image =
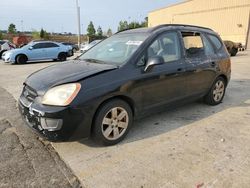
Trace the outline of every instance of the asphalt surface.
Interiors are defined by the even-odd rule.
[[[21,119],[17,108],[16,101],[11,94],[1,87],[0,88],[0,99],[1,103],[0,108],[0,188],[16,188],[39,187],[46,188],[44,187],[58,188],[56,187],[68,188],[75,187],[73,188],[82,187],[78,179],[60,158],[49,142],[44,141],[26,127]],[[2,74],[0,80],[3,80]]]
[[[84,187],[125,187],[218,187],[235,187],[248,188],[250,184],[250,84],[250,51],[239,53],[237,56],[232,58],[232,79],[228,87],[223,103],[218,106],[213,107],[205,105],[201,102],[195,102],[175,109],[150,116],[142,120],[135,122],[133,127],[125,140],[116,146],[108,147],[100,147],[96,145],[90,140],[84,140],[77,142],[51,143],[60,157],[79,179]],[[21,91],[23,81],[29,74],[41,68],[51,65],[52,63],[46,62],[37,64],[17,65],[12,66],[0,63],[0,87],[2,87],[17,99]],[[9,124],[4,121],[2,127],[9,127]],[[24,135],[23,137],[29,139],[33,135]],[[42,150],[40,154],[46,152]],[[12,130],[10,127],[6,130]],[[26,181],[30,181],[28,177]]]

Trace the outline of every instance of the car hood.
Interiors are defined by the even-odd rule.
[[[118,68],[117,66],[105,64],[91,63],[84,61],[74,60],[76,61],[71,61],[55,65],[53,65],[35,72],[29,76],[26,80],[24,84],[28,85],[29,86],[38,92],[43,92],[54,86],[63,84],[67,83],[76,82],[89,77],[93,75],[99,74],[108,71],[113,70]]]
[[[25,51],[21,48],[17,48],[19,49],[12,49],[6,52],[7,53],[12,54],[14,54]]]

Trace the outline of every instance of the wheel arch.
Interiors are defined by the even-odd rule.
[[[218,75],[216,79],[220,77],[222,77],[225,81],[227,86],[229,81],[228,78],[225,74],[221,74],[219,75]]]
[[[28,62],[29,58],[28,57],[26,54],[22,53],[18,54],[16,54],[15,57],[15,61],[17,61],[17,57],[22,55],[26,57]]]

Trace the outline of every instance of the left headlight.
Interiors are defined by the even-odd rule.
[[[70,104],[74,99],[77,95],[81,88],[81,84],[79,83],[70,83],[72,84],[68,84],[57,86],[53,88],[52,88],[46,92],[42,99],[42,104],[48,105],[59,106],[66,106]]]

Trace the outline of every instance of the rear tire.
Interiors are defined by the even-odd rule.
[[[237,52],[238,54],[238,49],[233,47],[230,52],[231,56],[234,56],[232,57],[236,56]]]
[[[102,105],[97,112],[94,120],[93,129],[93,137],[96,142],[102,145],[113,145],[118,143],[122,140],[124,139],[132,125],[133,121],[133,115],[132,111],[130,107],[125,101],[117,99],[108,102]]]
[[[27,63],[27,59],[28,60],[26,56],[24,55],[19,55],[16,57],[16,61],[18,64],[22,64]]]
[[[66,61],[67,59],[67,55],[64,53],[59,53],[58,58],[59,61]]]
[[[206,96],[205,95],[204,101],[206,104],[214,106],[220,104],[222,101],[224,97],[226,89],[226,82],[224,78],[222,77],[218,77],[213,84],[210,90]]]

